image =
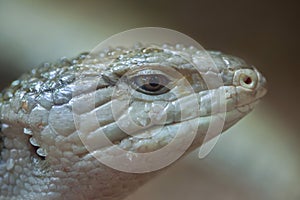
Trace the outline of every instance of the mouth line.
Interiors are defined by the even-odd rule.
[[[261,98],[257,98],[259,99],[254,99],[256,100],[252,101],[249,103],[235,107],[236,108],[232,110],[237,110],[241,113],[243,113],[241,114],[247,113],[253,110],[255,105],[259,102]]]
[[[155,135],[152,135],[148,137],[138,137],[145,133],[145,131],[153,131],[157,128],[167,126],[175,126],[180,124],[181,123],[186,123],[190,121],[199,119],[204,118],[215,117],[219,115],[221,119],[224,114],[224,123],[225,125],[226,115],[229,114],[231,112],[237,111],[243,115],[246,114],[251,111],[254,107],[255,103],[256,103],[260,100],[258,99],[250,103],[243,105],[241,105],[229,110],[225,110],[224,112],[216,112],[218,113],[204,115],[191,118],[176,122],[174,122],[163,124],[159,124],[153,125],[144,129],[142,129],[134,133],[129,134],[125,133],[127,135],[124,137],[114,140],[110,141],[115,144],[118,144],[127,139],[134,138],[139,139],[137,140],[149,139]],[[241,110],[241,108],[244,108],[248,110]]]
[[[255,100],[247,104],[237,106],[232,109],[228,110],[226,108],[224,112],[218,112],[211,114],[211,113],[204,115],[200,115],[196,117],[191,118],[180,121],[177,122],[164,124],[165,125],[171,125],[181,123],[183,122],[192,120],[203,117],[213,117],[213,116],[226,114],[235,110],[242,111],[239,109],[246,107],[250,108],[246,111],[241,112],[241,113],[245,113],[249,112],[253,109],[255,104],[259,102],[258,101],[262,98],[260,98]],[[162,124],[161,126],[163,126]]]

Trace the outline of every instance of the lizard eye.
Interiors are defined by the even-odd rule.
[[[139,75],[132,78],[131,82],[132,82],[135,89],[140,92],[150,95],[159,95],[168,92],[170,89],[166,86],[168,85],[170,81],[166,76],[159,74],[151,74],[147,75]]]

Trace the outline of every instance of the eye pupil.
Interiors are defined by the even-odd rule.
[[[149,83],[147,84],[146,84],[140,87],[143,89],[147,91],[155,91],[160,89],[164,86],[157,83]]]
[[[160,84],[156,83],[150,83],[148,84],[152,87],[156,87]]]

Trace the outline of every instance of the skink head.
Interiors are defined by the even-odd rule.
[[[138,47],[129,50],[125,49],[107,53],[103,60],[98,62],[93,59],[86,59],[88,67],[99,71],[101,76],[98,83],[107,87],[101,91],[110,92],[104,95],[111,97],[110,102],[102,106],[103,97],[96,97],[96,104],[100,106],[94,109],[99,111],[98,120],[101,125],[100,131],[104,132],[107,138],[123,150],[138,153],[147,153],[157,151],[168,145],[168,143],[176,138],[176,134],[197,137],[190,132],[200,135],[206,135],[212,122],[211,117],[226,116],[222,125],[218,130],[223,131],[230,127],[252,110],[256,101],[266,94],[265,79],[255,68],[249,65],[239,58],[218,52],[200,51],[193,47],[175,47],[166,45],[164,46]],[[200,145],[202,141],[198,141],[194,147]],[[79,106],[80,110],[85,110],[83,106]],[[91,148],[100,148],[96,144]],[[101,113],[106,113],[102,117]],[[181,131],[180,127],[185,127]],[[196,133],[193,128],[197,129]]]

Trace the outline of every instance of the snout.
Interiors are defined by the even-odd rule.
[[[257,90],[256,97],[258,99],[259,99],[266,95],[267,91],[267,82],[265,77],[255,68],[255,72],[256,72],[258,78],[258,82],[256,92]]]

